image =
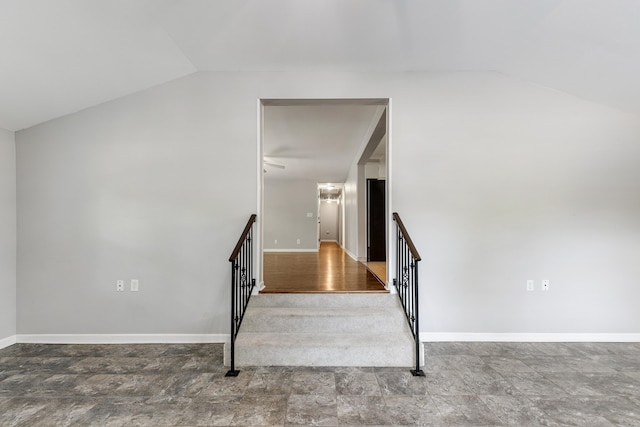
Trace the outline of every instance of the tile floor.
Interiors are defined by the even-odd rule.
[[[431,343],[426,345],[427,361],[426,378],[413,378],[406,368],[295,368],[261,367],[243,369],[238,378],[225,378],[221,345],[39,345],[19,344],[0,350],[0,426],[198,426],[221,425],[332,425],[547,426],[568,425],[583,426],[640,425],[640,343]]]

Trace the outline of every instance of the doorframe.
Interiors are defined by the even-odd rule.
[[[316,224],[317,247],[318,252],[320,250],[321,242],[321,210],[320,187],[320,183],[316,183],[316,199],[317,203]]]
[[[386,141],[386,185],[385,210],[387,226],[386,230],[387,288],[391,294],[396,293],[395,288],[391,285],[395,272],[395,242],[393,238],[392,197],[392,127],[391,123],[392,109],[392,97],[370,98],[277,98],[257,98],[256,103],[256,112],[257,150],[256,165],[257,175],[256,208],[258,213],[256,222],[258,231],[255,238],[255,270],[258,276],[255,281],[259,284],[254,289],[253,294],[258,294],[260,290],[264,288],[264,267],[263,263],[264,249],[264,182],[263,163],[264,113],[265,103],[284,105],[303,105],[315,102],[320,104],[344,101],[361,101],[365,105],[379,105],[385,115]],[[372,134],[379,121],[378,114],[376,120],[362,145],[358,151],[359,158],[356,162],[356,201],[357,205],[356,214],[356,259],[360,261],[363,253],[366,261],[366,212],[363,219],[362,209],[366,209],[366,200],[362,203],[362,196],[366,191],[366,181],[365,177],[363,159],[366,153],[368,159],[375,146],[367,154]],[[343,211],[342,244],[345,250],[347,230],[346,211],[346,199],[343,186],[343,196],[345,200],[343,204]],[[362,249],[364,240],[364,253]]]
[[[255,270],[257,274],[256,281],[258,286],[254,287],[253,294],[258,294],[264,287],[263,263],[264,249],[263,245],[264,239],[264,223],[263,219],[264,211],[264,160],[263,145],[264,123],[264,105],[262,99],[257,99],[257,139],[257,157],[256,161],[257,169],[257,179],[256,204],[257,216],[256,225],[258,229],[254,239],[255,246],[254,250],[255,258]]]
[[[392,98],[387,98],[381,115],[386,113],[384,123],[385,127],[386,141],[385,151],[386,163],[385,167],[386,175],[385,195],[386,253],[387,290],[391,293],[396,293],[396,289],[392,286],[396,265],[394,227],[392,215],[393,208],[392,191],[393,180],[392,167],[392,127],[391,123],[392,109]],[[358,175],[357,179],[358,193],[358,260],[367,262],[367,241],[366,182],[365,165],[379,142],[373,142],[371,138],[380,121],[379,117],[372,127],[369,137],[369,141],[365,143],[358,161]]]

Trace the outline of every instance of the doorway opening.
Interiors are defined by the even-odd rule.
[[[285,292],[303,291],[304,285],[295,285],[296,278],[289,278],[290,283],[285,286],[273,282],[275,276],[271,274],[275,264],[282,270],[294,271],[305,256],[321,257],[336,248],[343,258],[348,258],[367,274],[372,275],[363,263],[369,260],[367,249],[371,247],[369,232],[375,231],[383,236],[375,242],[373,247],[385,255],[382,261],[386,265],[389,251],[388,242],[390,199],[388,148],[389,99],[261,99],[259,103],[258,153],[259,177],[258,210],[258,281],[262,292],[275,292],[277,287],[289,289]],[[374,223],[368,215],[367,179],[374,179],[370,172],[374,169],[385,169],[374,177],[384,183],[383,198],[377,202],[380,223]],[[337,272],[319,272],[321,262],[307,264],[307,271],[315,269],[316,277]],[[340,257],[340,262],[331,261],[321,265],[346,269]],[[323,291],[350,292],[333,283]],[[386,283],[386,272],[378,276]],[[385,283],[382,289],[387,292]]]
[[[344,210],[343,183],[336,184],[334,183],[318,183],[318,239],[320,243],[325,242],[333,242],[342,247],[343,245]]]
[[[364,216],[366,227],[366,258],[363,262],[368,269],[382,282],[387,286],[387,275],[388,239],[389,205],[387,201],[387,195],[390,191],[387,187],[387,169],[388,147],[387,116],[386,111],[381,117],[360,160],[360,179],[364,181],[366,203],[360,209]]]

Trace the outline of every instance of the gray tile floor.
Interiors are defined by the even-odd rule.
[[[543,426],[571,425],[582,426],[640,425],[640,343],[432,343],[426,345],[427,362],[425,379],[412,377],[406,368],[294,368],[260,367],[243,369],[238,378],[225,378],[221,345],[35,345],[19,344],[0,350],[0,426],[197,426],[220,425],[330,425]]]

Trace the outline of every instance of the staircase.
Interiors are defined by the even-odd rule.
[[[235,344],[236,366],[386,366],[409,367],[415,364],[414,341],[397,296],[393,294],[272,294],[270,295],[252,295]],[[228,348],[225,352],[225,363],[228,364]],[[424,357],[421,353],[421,366]]]

